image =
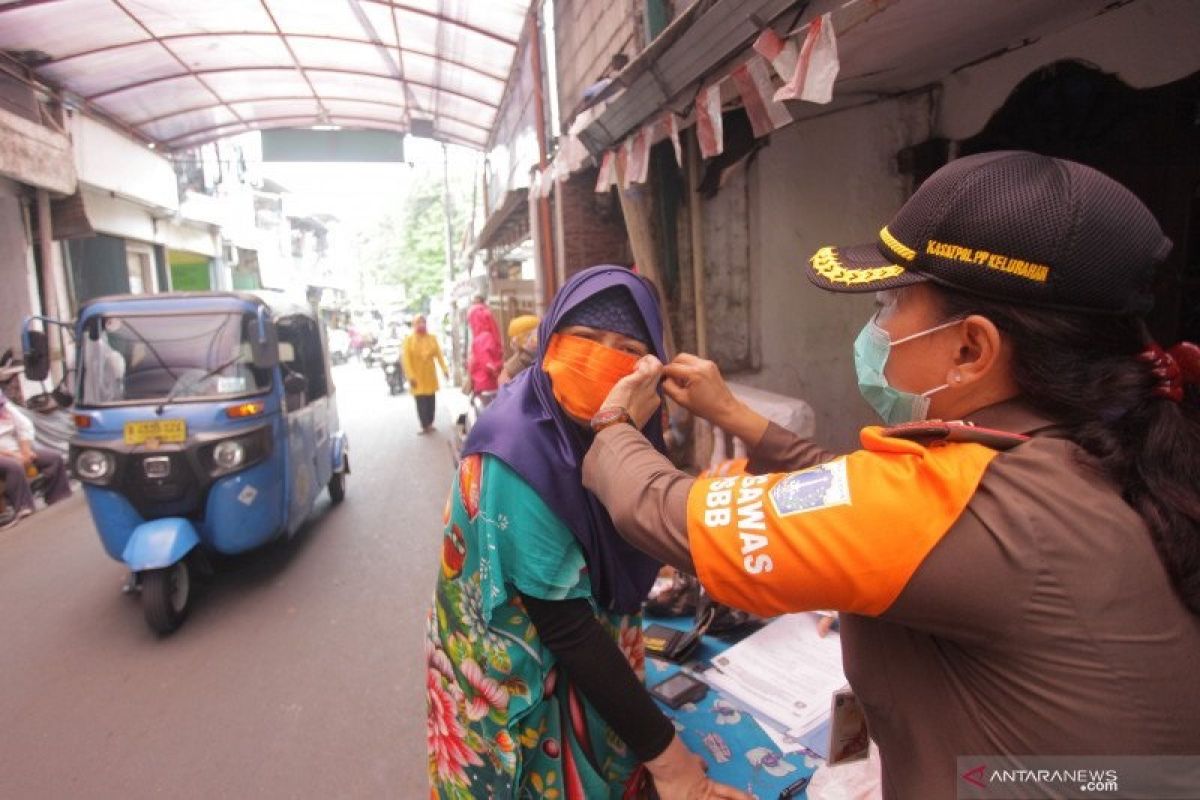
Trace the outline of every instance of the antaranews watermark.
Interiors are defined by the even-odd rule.
[[[1118,798],[1122,800],[1195,800],[1200,797],[1200,756],[1049,756],[982,755],[958,757],[957,762],[957,799],[962,800],[1031,800],[1035,798],[1063,798],[1067,800],[1095,800],[1099,798]]]

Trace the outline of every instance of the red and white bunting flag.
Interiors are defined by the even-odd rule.
[[[537,193],[539,198],[545,198],[550,197],[554,181],[554,169],[553,164],[548,164],[538,175],[538,180]]]
[[[753,49],[769,61],[775,71],[785,83],[790,80],[795,71],[799,55],[799,47],[794,39],[783,39],[773,29],[767,28],[760,35],[753,45]]]
[[[833,88],[840,66],[838,59],[836,37],[830,13],[814,19],[808,24],[806,33],[795,68],[783,87],[774,94],[775,101],[795,99],[824,104],[832,100]]]
[[[702,158],[711,158],[723,152],[723,121],[721,111],[721,103],[720,82],[700,89],[695,101],[697,133]]]
[[[595,190],[598,193],[604,193],[609,191],[611,187],[617,184],[616,155],[612,150],[604,152],[601,162]]]
[[[665,127],[666,133],[672,144],[678,165],[683,168],[682,152],[679,131],[679,117],[672,112],[667,112],[664,118],[663,123]]]
[[[736,68],[731,75],[740,95],[755,137],[765,136],[777,128],[792,121],[792,117],[785,105],[773,99],[774,89],[769,76],[767,63],[760,56],[753,56],[749,61]]]
[[[649,125],[643,127],[635,134],[625,141],[624,145],[627,153],[623,187],[627,188],[634,183],[645,183],[648,176],[650,142],[652,131]]]

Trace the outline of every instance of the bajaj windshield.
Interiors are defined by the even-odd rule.
[[[227,398],[262,392],[270,387],[271,371],[254,367],[249,337],[256,323],[253,316],[240,313],[201,313],[162,315],[107,315],[89,320],[83,334],[80,370],[80,404],[88,406]]]

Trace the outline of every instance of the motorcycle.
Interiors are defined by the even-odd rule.
[[[383,362],[383,369],[386,381],[391,395],[395,396],[403,393],[405,386],[405,375],[402,364],[399,360]]]

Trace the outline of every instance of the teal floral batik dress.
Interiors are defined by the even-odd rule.
[[[550,601],[592,597],[583,552],[571,532],[526,482],[499,459],[484,454],[464,458],[446,508],[441,566],[427,631],[428,761],[433,798],[545,798],[549,800],[578,800],[632,796],[637,760],[556,666],[553,654],[543,646],[521,602],[520,593]],[[644,654],[640,614],[623,615],[597,610],[597,618],[615,640],[639,677],[644,679]]]

